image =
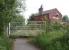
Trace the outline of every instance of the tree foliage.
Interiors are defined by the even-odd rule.
[[[68,16],[66,15],[63,16],[63,21],[66,22],[68,22],[69,20]]]
[[[25,7],[21,5],[23,4],[22,1],[24,0],[0,0],[0,34],[2,34],[4,30],[4,29],[13,18],[16,18],[17,14],[18,14],[22,11],[20,11],[22,7],[23,8]]]

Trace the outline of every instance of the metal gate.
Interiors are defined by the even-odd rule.
[[[11,35],[20,36],[35,36],[45,31],[42,29],[45,29],[44,25],[45,27],[45,21],[29,21],[26,25],[20,22],[13,22],[9,23],[9,32],[7,32]]]

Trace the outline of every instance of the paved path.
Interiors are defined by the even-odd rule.
[[[14,42],[14,49],[12,50],[40,50],[34,46],[30,44],[29,44],[27,39],[23,39],[19,38],[20,39],[16,39]]]

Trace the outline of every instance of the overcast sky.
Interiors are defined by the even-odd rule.
[[[38,10],[42,3],[44,10],[44,11],[47,10],[51,9],[56,8],[64,15],[68,15],[69,16],[68,12],[69,14],[69,0],[26,0],[26,10],[24,14],[25,16],[25,18],[27,18],[32,14],[38,12]]]

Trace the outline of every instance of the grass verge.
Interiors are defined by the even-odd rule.
[[[60,31],[51,31],[53,32],[43,33],[41,34],[36,37],[32,40],[34,44],[41,48],[43,50],[69,50],[69,38],[66,36],[64,32]]]
[[[13,40],[8,38],[9,37],[1,36],[0,39],[0,50],[12,50],[12,44]]]

